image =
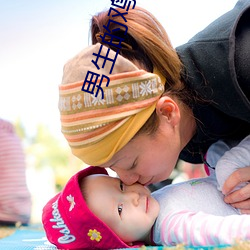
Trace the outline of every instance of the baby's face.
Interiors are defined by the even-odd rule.
[[[148,234],[156,219],[159,213],[159,203],[150,195],[150,191],[145,187],[137,183],[130,186],[123,184],[120,179],[102,175],[93,175],[85,178],[85,185],[88,195],[88,205],[92,212],[98,217],[116,233],[120,239],[127,243],[142,240],[144,240],[146,235]]]

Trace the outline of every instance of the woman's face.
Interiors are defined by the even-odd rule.
[[[128,144],[115,154],[113,158],[106,163],[101,165],[101,167],[109,168],[115,171],[124,183],[128,185],[138,182],[144,185],[148,185],[152,183],[156,183],[167,179],[170,175],[176,164],[181,148],[181,142],[178,130],[175,126],[164,125],[160,125],[155,135],[151,136],[144,134],[139,135],[132,139]]]

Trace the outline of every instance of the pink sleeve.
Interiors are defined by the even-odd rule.
[[[10,222],[14,223],[19,221],[23,223],[28,223],[30,219],[31,207],[31,199],[29,191],[27,186],[26,179],[26,168],[25,155],[22,146],[21,141],[15,132],[14,128],[10,122],[0,119],[0,222]]]
[[[161,227],[161,240],[163,245],[175,245],[181,243],[183,243],[189,246],[203,246],[210,245],[229,244],[233,244],[237,239],[244,240],[250,240],[250,215],[240,215],[218,216],[208,214],[201,212],[179,211],[175,211],[168,214],[164,220]]]

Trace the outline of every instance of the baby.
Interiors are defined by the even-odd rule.
[[[44,208],[42,221],[49,241],[61,249],[102,249],[131,248],[143,245],[174,245],[181,243],[191,246],[200,246],[226,244],[233,244],[236,239],[246,240],[250,238],[250,215],[243,215],[237,210],[223,201],[224,196],[220,190],[223,186],[222,180],[228,177],[220,175],[220,165],[225,173],[225,164],[228,164],[228,174],[242,166],[246,166],[245,161],[250,159],[250,135],[238,145],[225,153],[216,164],[216,173],[219,177],[217,182],[214,171],[210,168],[210,177],[196,179],[181,183],[167,186],[151,194],[149,190],[140,184],[134,184],[130,186],[124,185],[119,178],[109,177],[105,169],[97,167],[89,167],[79,172],[70,179],[62,191],[49,201]],[[210,165],[214,165],[220,156],[217,152],[223,152],[229,149],[227,144],[219,140],[208,152],[207,160]]]

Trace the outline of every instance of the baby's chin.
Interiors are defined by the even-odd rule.
[[[155,202],[157,211],[157,217],[159,215],[160,209],[160,203],[153,197],[152,197]]]

